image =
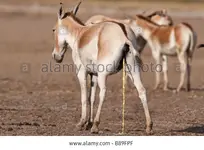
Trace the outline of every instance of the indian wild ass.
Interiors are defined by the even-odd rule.
[[[135,26],[133,24],[134,19],[128,18],[130,19],[118,19],[109,17],[102,15],[95,15],[91,17],[86,21],[85,25],[89,26],[94,24],[106,21],[113,21],[117,22],[122,23],[126,26],[127,24],[130,28],[131,27],[135,34],[137,42],[137,50],[138,50],[140,54],[144,48],[146,44],[146,40],[144,40],[144,38],[140,36],[138,28],[134,28]],[[167,13],[166,9],[163,9],[163,10],[152,12],[151,14],[147,15],[147,17],[157,24],[160,25],[166,25],[170,26],[173,25],[173,21],[172,19]]]
[[[142,30],[141,35],[148,43],[151,48],[152,52],[152,54],[156,62],[156,64],[160,64],[161,62],[161,56],[162,58],[163,68],[162,67],[164,74],[164,90],[168,90],[168,86],[167,65],[167,61],[166,57],[162,57],[164,56],[177,56],[180,63],[180,69],[181,73],[180,78],[180,82],[175,92],[179,92],[182,87],[184,83],[185,75],[187,69],[187,91],[191,90],[190,89],[190,79],[191,65],[193,53],[197,42],[197,36],[195,32],[191,26],[187,23],[181,23],[176,25],[170,26],[160,26],[149,19],[148,18],[141,15],[136,15],[134,23],[135,28],[139,28]],[[160,72],[156,70],[156,80],[155,88],[156,90],[159,85],[160,81]],[[185,58],[185,54],[186,56],[186,61]]]
[[[143,105],[146,119],[146,132],[151,133],[153,124],[150,115],[147,102],[146,94],[146,90],[141,82],[139,66],[135,67],[136,62],[139,58],[139,54],[134,47],[136,41],[135,40],[133,31],[131,29],[127,30],[124,30],[124,25],[119,23],[113,22],[108,22],[100,23],[90,26],[85,26],[76,16],[77,11],[81,2],[72,11],[63,13],[63,9],[61,5],[58,15],[58,20],[54,29],[55,45],[52,56],[56,62],[62,62],[68,45],[72,51],[72,55],[73,61],[77,68],[80,68],[77,73],[77,76],[80,84],[81,90],[81,97],[82,109],[80,122],[77,124],[77,128],[81,129],[85,126],[91,125],[91,133],[98,133],[98,128],[100,120],[100,115],[106,92],[106,81],[108,76],[114,74],[118,72],[122,69],[122,61],[124,57],[126,63],[126,67],[130,66],[136,68],[127,71],[128,76],[131,78],[138,92],[140,98]],[[93,108],[89,109],[89,114],[87,118],[87,111],[86,113],[87,102],[88,100],[88,107],[94,101],[95,93],[95,88],[97,81],[100,89],[98,109],[95,117],[93,121]],[[87,86],[86,82],[88,74],[91,75],[91,79],[92,83],[89,97],[87,100]],[[132,39],[127,39],[127,32]]]
[[[137,43],[136,48],[139,52],[140,53],[142,52],[147,42],[146,41],[139,33],[142,31],[138,30],[140,28],[135,28],[134,22],[134,18],[132,19],[123,19],[125,20],[111,18],[103,15],[96,15],[91,17],[86,21],[85,25],[90,26],[94,24],[106,21],[114,21],[122,23],[126,26],[124,27],[131,27],[135,34]],[[163,9],[150,13],[152,14],[147,15],[148,18],[155,23],[159,25],[164,25],[171,26],[173,25],[173,21],[171,17],[168,14],[166,10],[167,9]],[[162,55],[162,59],[165,60],[167,60],[167,56],[166,55]],[[167,63],[168,62],[164,61],[163,65],[167,67]],[[164,75],[165,79],[163,80],[166,80],[166,78]],[[165,90],[167,89],[165,88],[164,88]],[[165,70],[164,73],[165,75]]]

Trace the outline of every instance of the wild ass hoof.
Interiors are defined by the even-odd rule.
[[[151,122],[151,123],[147,125],[146,129],[146,133],[149,135],[152,135],[153,133],[153,129],[152,131],[153,126],[153,122]]]
[[[150,128],[146,128],[146,132],[148,135],[152,135],[153,134],[153,130]]]
[[[186,91],[189,92],[191,91],[191,84],[189,83],[187,83],[186,87]]]
[[[186,92],[190,92],[191,90],[190,89],[186,89]]]
[[[187,86],[186,91],[188,92],[192,91],[191,90],[190,86]]]
[[[91,133],[98,134],[99,132],[98,126],[94,124],[93,125],[91,129]]]
[[[158,87],[154,87],[153,90],[154,91],[158,90]]]
[[[175,94],[177,94],[182,90],[178,89],[175,89],[177,90],[173,90],[174,95]]]
[[[156,85],[155,85],[153,89],[153,91],[155,91],[159,89],[160,84]]]
[[[81,122],[76,125],[76,130],[79,131],[83,130],[84,124],[82,124]]]
[[[170,91],[170,88],[169,87],[165,87],[164,86],[163,91]]]
[[[85,125],[85,129],[88,130],[92,128],[93,124],[93,122],[87,122]]]
[[[177,90],[175,90],[171,91],[175,94],[177,93]]]

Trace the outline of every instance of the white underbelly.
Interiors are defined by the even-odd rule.
[[[161,50],[161,54],[167,55],[171,55],[174,56],[172,55],[177,55],[177,47],[175,46],[171,46],[173,47],[162,47]]]

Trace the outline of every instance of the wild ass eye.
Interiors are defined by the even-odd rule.
[[[63,35],[68,33],[67,32],[67,31],[65,27],[59,27],[59,34]]]
[[[54,33],[56,29],[53,28],[52,30]]]

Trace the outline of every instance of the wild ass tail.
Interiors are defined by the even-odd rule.
[[[143,63],[141,57],[140,59],[140,54],[139,53],[134,47],[131,42],[131,41],[128,40],[125,45],[129,46],[128,47],[128,51],[130,51],[135,58],[138,65],[141,67],[141,66]]]
[[[199,44],[196,48],[198,49],[204,47],[204,44]]]
[[[125,61],[126,66],[128,71],[130,74],[132,80],[134,80],[131,70],[131,66],[128,66],[133,64],[128,64],[127,59],[127,57],[130,57],[135,58],[135,62],[133,63],[137,63],[133,65],[137,65],[133,67],[137,67],[136,66],[140,68],[141,68],[142,64],[143,64],[142,59],[141,59],[138,51],[133,47],[132,43],[128,40],[127,41],[124,45],[123,50],[123,58]],[[126,76],[126,81],[128,78],[128,76]]]
[[[194,51],[196,47],[197,39],[196,33],[192,30],[191,34],[190,35],[189,47],[188,48],[187,53],[190,53],[188,54],[190,58],[191,57],[192,57]]]
[[[191,73],[191,65],[192,61],[193,53],[194,52],[197,40],[197,38],[196,33],[192,30],[191,30],[192,32],[190,34],[189,45],[188,45],[186,53],[187,53],[186,61],[187,63],[187,86],[186,84],[187,91],[190,91],[191,85],[190,81]]]

